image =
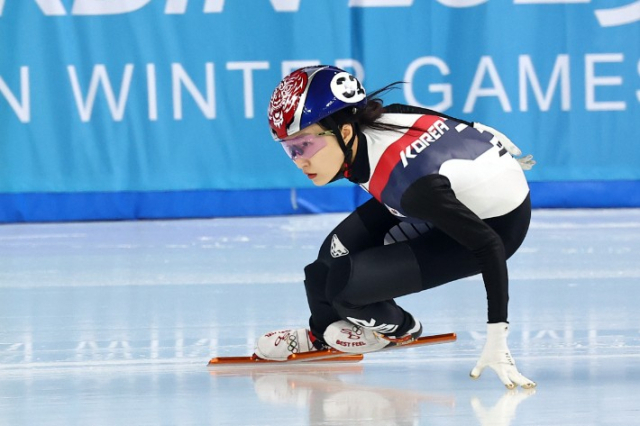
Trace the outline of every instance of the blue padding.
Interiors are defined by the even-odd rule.
[[[602,208],[625,207],[640,207],[640,181],[582,181],[578,182],[530,182],[532,204],[533,208]]]
[[[335,187],[329,188],[256,190],[234,191],[196,191],[140,192],[70,193],[46,193],[0,194],[0,223],[101,220],[161,219],[276,215],[350,211],[370,197],[358,187]]]
[[[230,191],[117,192],[93,193],[34,193],[0,194],[0,219],[2,223],[101,220],[160,219],[302,214],[350,211],[368,199],[369,195],[357,187],[340,187],[331,188],[285,189]],[[640,207],[640,181],[602,181],[598,182],[530,182],[533,208],[575,208]]]

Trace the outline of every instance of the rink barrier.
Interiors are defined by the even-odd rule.
[[[307,214],[351,211],[370,197],[356,185],[318,188],[227,191],[221,190],[134,192],[37,193],[0,194],[0,223],[88,221],[152,219],[172,219]],[[640,181],[586,181],[582,182],[530,182],[532,204],[533,208],[595,208],[640,207]]]

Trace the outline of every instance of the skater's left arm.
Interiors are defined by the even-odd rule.
[[[481,356],[471,374],[471,378],[478,378],[486,367],[493,369],[507,388],[512,389],[518,386],[529,388],[535,387],[535,383],[519,373],[507,345],[508,327],[507,318],[508,298],[508,279],[505,250],[501,239],[495,231],[457,199],[446,176],[435,174],[418,179],[404,194],[402,200],[402,208],[409,216],[428,221],[470,250],[478,260],[487,292],[488,308],[487,340]]]

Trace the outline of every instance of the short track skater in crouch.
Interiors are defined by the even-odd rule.
[[[535,383],[519,372],[508,347],[508,282],[507,259],[516,252],[526,236],[531,216],[529,189],[523,172],[535,164],[531,156],[520,157],[522,153],[504,134],[486,125],[455,118],[432,110],[399,104],[384,105],[380,96],[399,83],[394,83],[369,95],[354,75],[333,66],[311,66],[294,71],[283,79],[272,94],[268,110],[268,120],[272,135],[299,169],[319,187],[344,178],[359,185],[372,196],[331,231],[321,246],[316,260],[305,268],[305,288],[311,315],[308,328],[269,332],[258,339],[254,356],[262,360],[284,361],[295,355],[330,350],[358,354],[381,350],[415,341],[424,329],[417,316],[402,309],[393,299],[429,289],[480,273],[485,285],[488,305],[487,340],[471,375],[477,379],[486,367],[494,370],[506,387],[534,387]]]

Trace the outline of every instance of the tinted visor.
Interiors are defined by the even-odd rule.
[[[328,132],[318,135],[311,134],[307,135],[303,135],[286,140],[280,141],[285,151],[290,158],[295,161],[298,158],[309,159],[315,155],[319,151],[327,145],[327,140],[325,135],[332,134]]]

